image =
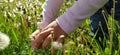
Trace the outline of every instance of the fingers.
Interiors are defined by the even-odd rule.
[[[32,35],[36,35],[41,32],[38,30],[36,30],[36,31],[32,33]]]
[[[46,30],[41,32],[41,33],[36,36],[37,38],[33,41],[32,46],[33,50],[36,50],[40,45],[41,47],[41,45],[45,38],[49,35],[52,30],[55,30],[52,28],[50,28]]]
[[[63,43],[65,38],[65,35],[60,35],[60,36],[57,40],[58,42]]]
[[[30,37],[31,41],[33,41],[36,37],[37,39],[36,35],[39,35],[37,34],[41,32],[38,30],[37,30],[31,34]]]
[[[52,41],[52,49],[50,49],[54,52],[57,50],[62,48],[62,46],[64,35],[62,35],[55,41],[53,41],[53,37],[51,33],[49,36],[48,34],[48,36],[45,40],[42,46],[42,48],[46,48]]]
[[[54,31],[51,31],[47,38],[45,40],[42,46],[44,48],[46,48],[54,39]]]
[[[42,45],[42,48],[46,48],[52,41],[53,38],[51,33],[50,35],[47,36],[49,37],[47,37]]]
[[[57,24],[56,21],[54,21],[48,25],[43,29],[41,30],[45,30],[49,28],[56,28],[54,27],[58,25]]]

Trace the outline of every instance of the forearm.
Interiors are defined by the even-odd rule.
[[[103,6],[109,1],[107,0],[78,0],[71,8],[66,11],[67,12],[62,15],[63,16],[58,17],[57,21],[60,27],[68,34],[69,34],[79,26],[85,19],[86,18],[92,15],[99,9]]]

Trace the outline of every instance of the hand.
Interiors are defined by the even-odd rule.
[[[33,50],[35,50],[39,48],[40,47],[45,48],[52,42],[52,38],[54,38],[54,40],[59,41],[57,42],[61,42],[60,37],[59,39],[60,35],[68,36],[67,35],[60,27],[57,23],[58,22],[54,21],[53,22],[48,25],[48,26],[41,30],[43,31],[39,32],[38,30],[35,36],[35,38],[32,42],[32,46]],[[51,33],[50,35],[51,31],[55,32],[53,33],[54,35],[54,37],[52,37]]]

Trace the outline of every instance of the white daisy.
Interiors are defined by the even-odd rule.
[[[63,43],[53,42],[52,43],[52,47],[54,47],[56,49],[61,49],[63,47],[62,44]]]
[[[5,34],[0,32],[0,50],[2,50],[6,48],[9,44],[10,40],[8,36]]]

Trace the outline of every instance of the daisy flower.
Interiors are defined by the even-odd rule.
[[[10,40],[8,36],[5,34],[0,32],[0,50],[2,50],[6,48],[9,44]]]

